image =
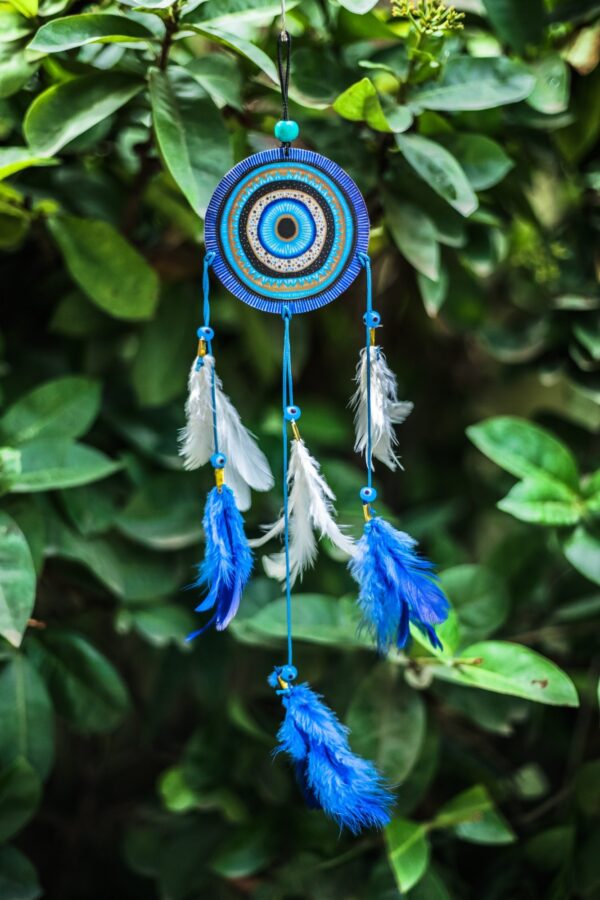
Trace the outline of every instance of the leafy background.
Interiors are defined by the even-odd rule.
[[[600,129],[600,6],[591,0],[464,0],[464,28],[434,3],[391,6],[371,0],[290,0],[287,25],[293,37],[291,97],[303,144],[332,157],[354,176],[370,205],[376,295],[387,354],[416,410],[401,432],[406,473],[376,472],[385,511],[416,536],[438,564],[454,609],[437,658],[416,642],[410,655],[383,662],[356,636],[352,581],[327,549],[294,598],[300,669],[352,728],[355,749],[374,757],[399,788],[394,821],[386,832],[352,839],[303,805],[286,762],[269,757],[282,709],[264,679],[282,653],[283,609],[278,587],[257,573],[228,635],[207,635],[189,647],[193,597],[182,591],[202,551],[201,508],[211,473],[182,473],[175,446],[200,312],[202,217],[215,184],[233,162],[267,145],[279,111],[274,59],[278,24],[275,0],[152,0],[91,5],[73,0],[0,1],[0,237],[3,284],[0,439],[0,895],[3,900],[125,898],[390,898],[407,894],[415,900],[597,897],[600,889],[597,688],[600,660],[594,634],[600,613],[600,477],[597,434],[600,429],[599,166],[594,156]],[[341,521],[360,529],[361,462],[353,455],[348,395],[361,338],[362,288],[358,283],[341,301],[294,322],[295,368],[305,436],[336,491]],[[278,405],[281,323],[215,290],[218,363],[227,389],[279,469]],[[271,496],[256,496],[247,529],[273,519],[280,502],[280,484]]]

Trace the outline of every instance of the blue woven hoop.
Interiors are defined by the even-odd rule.
[[[248,304],[263,311],[280,314],[286,305],[294,315],[324,306],[345,291],[361,271],[360,255],[367,252],[369,233],[369,217],[364,200],[356,184],[336,163],[312,151],[290,148],[285,157],[280,148],[258,152],[240,162],[227,173],[218,185],[210,201],[205,218],[205,240],[207,252],[215,252],[213,268],[220,281],[234,295]],[[291,236],[282,237],[273,231],[280,218],[287,218]],[[306,209],[294,215],[294,204],[301,205],[298,195],[306,196]],[[275,260],[279,274],[274,275],[268,260]],[[317,212],[308,223],[311,210]],[[296,174],[290,178],[290,166]]]

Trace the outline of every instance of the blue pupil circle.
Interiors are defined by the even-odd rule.
[[[261,244],[268,253],[279,258],[293,258],[301,255],[309,249],[315,239],[316,229],[314,220],[307,208],[301,202],[291,199],[274,200],[263,211],[258,224],[258,237]]]

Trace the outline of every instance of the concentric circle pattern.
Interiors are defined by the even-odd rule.
[[[251,305],[266,311],[280,313],[286,304],[295,313],[317,308],[333,300],[351,284],[361,269],[360,254],[367,252],[369,222],[364,200],[351,178],[335,163],[313,152],[291,148],[287,157],[278,149],[261,152],[242,161],[227,174],[217,187],[208,208],[205,223],[206,249],[215,252],[214,270],[228,291]]]

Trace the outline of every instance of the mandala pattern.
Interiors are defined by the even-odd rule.
[[[322,306],[339,296],[354,280],[361,268],[359,255],[367,251],[369,224],[365,203],[353,180],[335,163],[313,152],[291,148],[285,158],[280,149],[268,150],[249,157],[233,168],[218,185],[208,207],[205,224],[206,249],[215,252],[214,270],[226,289],[249,304],[268,312],[280,313],[287,304],[295,314]]]

